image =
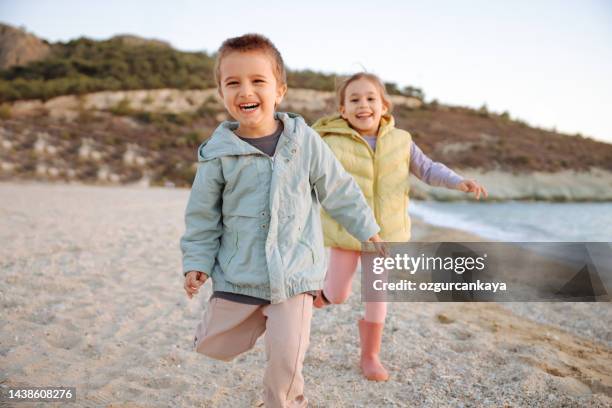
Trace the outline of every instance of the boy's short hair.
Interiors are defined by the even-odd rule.
[[[384,83],[377,75],[366,72],[359,72],[342,79],[342,80],[336,90],[338,107],[344,106],[344,101],[347,87],[351,83],[360,79],[366,79],[373,83],[379,91],[384,106],[387,108],[388,112],[392,112],[393,105],[387,92]]]
[[[286,72],[283,60],[281,54],[271,41],[266,37],[260,34],[252,33],[236,37],[226,39],[222,44],[217,53],[214,72],[216,84],[220,88],[220,62],[224,57],[233,52],[245,52],[258,51],[266,53],[272,58],[273,64],[273,70],[279,85],[283,85],[287,83]]]

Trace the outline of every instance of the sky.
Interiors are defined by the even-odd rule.
[[[427,100],[478,108],[485,104],[491,112],[509,111],[512,117],[527,121],[531,125],[573,134],[577,133],[612,143],[612,0],[465,1],[300,1],[207,1],[203,0],[141,1],[0,0],[0,22],[25,27],[29,32],[53,42],[66,41],[83,36],[96,39],[106,39],[114,35],[127,33],[167,41],[179,50],[214,52],[224,39],[250,32],[259,32],[269,37],[277,45],[289,69],[311,69],[328,73],[348,74],[365,69],[401,86],[410,85],[423,89]]]

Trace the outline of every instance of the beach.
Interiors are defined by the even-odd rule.
[[[210,294],[210,282],[191,300],[184,296],[179,239],[184,230],[183,217],[189,189],[120,187],[28,183],[0,183],[0,387],[76,386],[77,406],[136,407],[180,406],[191,407],[248,407],[260,405],[265,356],[262,338],[252,350],[228,363],[213,360],[192,351],[193,335]],[[310,343],[304,364],[307,397],[313,407],[561,406],[594,407],[612,406],[612,305],[608,303],[391,303],[385,328],[381,357],[392,377],[386,384],[363,380],[358,367],[359,345],[357,322],[364,312],[360,299],[360,280],[358,274],[353,283],[353,294],[346,304],[314,310]],[[413,217],[413,241],[481,241],[475,234],[430,225]],[[20,407],[54,405],[47,403],[19,403]]]

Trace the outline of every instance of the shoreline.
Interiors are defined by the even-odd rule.
[[[494,240],[488,239],[469,231],[447,227],[437,226],[426,222],[421,218],[410,214],[411,224],[411,241],[426,242],[493,242]]]
[[[192,337],[211,289],[208,282],[195,300],[188,301],[182,289],[178,240],[184,228],[182,218],[189,190],[75,186],[25,185],[0,183],[0,216],[0,303],[4,312],[0,320],[0,384],[7,387],[64,385],[77,387],[77,401],[82,405],[144,406],[167,405],[221,407],[258,405],[265,362],[264,343],[260,338],[253,350],[228,363],[212,360],[191,351]],[[495,303],[390,303],[380,356],[392,375],[389,383],[371,383],[361,377],[358,366],[359,346],[357,322],[364,312],[360,297],[361,279],[355,275],[352,294],[347,303],[314,311],[310,345],[304,365],[306,394],[313,406],[403,406],[409,400],[413,406],[606,406],[612,404],[612,305],[608,303],[499,304]],[[413,216],[413,240],[483,240],[472,233],[429,226]]]
[[[542,173],[514,174],[510,172],[483,172],[467,169],[456,170],[466,178],[479,180],[489,188],[487,202],[494,203],[514,202],[535,203],[612,203],[612,173],[596,168],[588,172],[578,172],[570,171],[554,173]],[[114,183],[103,180],[95,182],[88,181],[57,179],[39,180],[31,178],[24,178],[9,171],[2,174],[4,170],[0,160],[0,175],[5,178],[0,178],[0,183],[24,185],[71,185],[113,188],[186,189],[191,187],[177,187],[171,182],[167,185],[153,185],[145,178],[131,183]],[[429,186],[419,180],[415,176],[410,176],[410,198],[417,201],[446,203],[479,202],[462,192]],[[561,179],[563,183],[556,183]]]

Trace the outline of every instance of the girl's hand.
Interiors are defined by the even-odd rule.
[[[385,258],[389,256],[389,252],[388,248],[386,244],[380,237],[377,233],[368,240],[373,243],[375,248],[379,255],[383,256]]]
[[[488,197],[488,193],[484,186],[481,185],[474,180],[464,180],[458,184],[457,183],[456,189],[468,193],[474,193],[477,200],[480,200],[481,193],[485,199]]]
[[[204,284],[208,277],[205,273],[198,271],[189,271],[185,276],[184,288],[189,299],[193,298],[193,295],[198,293],[199,288]]]

